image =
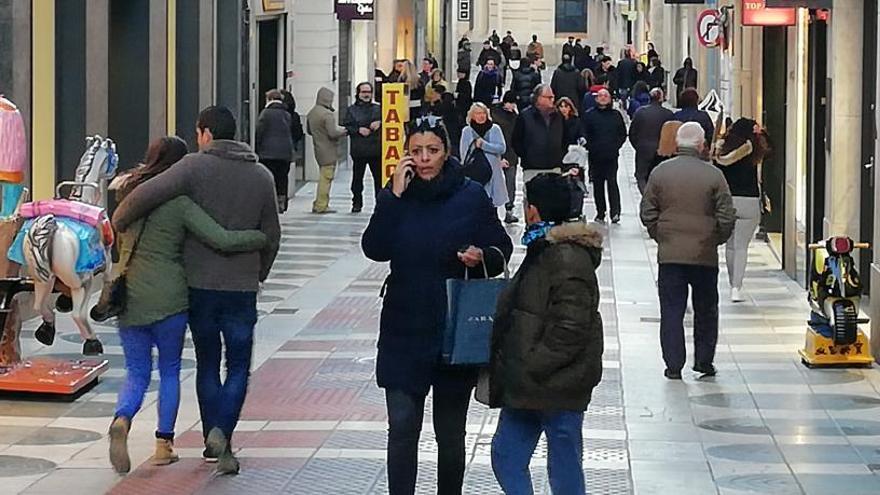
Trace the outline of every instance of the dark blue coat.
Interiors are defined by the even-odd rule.
[[[439,177],[430,183],[416,180],[399,199],[387,187],[378,196],[376,209],[362,238],[362,247],[365,255],[374,261],[391,263],[391,273],[387,280],[381,316],[377,363],[378,387],[396,389],[415,394],[426,394],[432,385],[472,387],[476,382],[476,369],[442,367],[440,360],[442,336],[447,310],[446,279],[465,277],[465,267],[457,258],[458,249],[471,245],[483,249],[490,277],[502,273],[504,260],[491,246],[497,246],[508,260],[512,252],[511,239],[503,228],[483,187],[463,176],[457,161],[449,159]],[[469,272],[472,277],[479,278],[484,274],[480,267]]]
[[[711,118],[708,113],[697,108],[683,108],[674,114],[674,119],[683,123],[692,122],[698,122],[704,130],[707,143],[711,142],[714,134],[714,125]]]

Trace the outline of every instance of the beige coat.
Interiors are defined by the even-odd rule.
[[[641,204],[641,219],[649,234],[658,244],[658,263],[717,266],[719,261],[717,247],[727,241],[735,225],[736,215],[728,185],[721,171],[708,162],[701,160],[695,153],[680,149],[679,156],[662,163],[652,171]]]
[[[337,120],[333,108],[334,92],[326,87],[318,90],[315,107],[307,114],[307,133],[313,137],[314,151],[318,166],[336,165],[338,158],[338,145],[340,140],[347,135],[347,130],[337,124]]]

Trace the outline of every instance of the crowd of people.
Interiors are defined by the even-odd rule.
[[[461,494],[465,465],[465,430],[472,393],[483,377],[488,379],[485,402],[502,410],[492,445],[492,467],[504,493],[532,493],[528,465],[542,432],[547,437],[549,481],[554,493],[584,493],[582,425],[592,392],[602,377],[603,332],[596,272],[602,260],[603,228],[583,219],[583,180],[592,183],[598,222],[620,223],[619,155],[628,138],[636,152],[635,178],[642,196],[639,217],[658,247],[661,346],[668,379],[681,379],[686,357],[683,322],[690,287],[693,291],[695,372],[713,376],[718,327],[718,247],[724,243],[732,301],[741,301],[748,247],[762,213],[761,163],[770,149],[765,131],[753,120],[726,121],[722,132],[699,105],[695,71],[689,59],[675,76],[677,112],[666,105],[666,75],[652,44],[648,50],[649,69],[626,49],[616,67],[600,46],[595,57],[581,40],[570,38],[549,83],[542,80],[545,50],[534,35],[524,55],[510,32],[502,39],[494,31],[476,60],[482,66],[472,86],[469,40],[459,43],[458,83],[452,88],[432,57],[423,58],[419,72],[410,60],[397,60],[390,74],[355,86],[355,99],[338,122],[332,90],[322,88],[305,120],[321,175],[311,212],[326,215],[340,140],[348,138],[353,167],[352,213],[362,212],[365,171],[371,172],[377,203],[361,242],[364,255],[377,262],[390,262],[391,272],[384,284],[376,369],[377,385],[385,390],[388,422],[388,488],[393,495],[414,493],[418,468],[418,449],[427,394],[433,392],[433,419],[438,451],[438,493]],[[158,348],[160,382],[154,465],[167,465],[179,459],[172,446],[180,397],[180,365],[186,325],[191,328],[197,359],[196,386],[205,446],[204,459],[216,461],[220,475],[240,471],[231,443],[247,390],[259,284],[267,278],[280,244],[279,214],[287,210],[287,172],[305,133],[292,96],[280,90],[270,90],[258,121],[255,148],[235,140],[236,122],[228,108],[210,107],[202,111],[197,122],[198,153],[187,154],[186,143],[173,136],[152,142],[143,164],[113,183],[120,203],[112,219],[119,233],[120,258],[93,313],[103,319],[118,315],[127,373],[110,430],[110,460],[117,472],[129,472],[128,434],[149,385],[152,347]],[[491,277],[503,272],[514,249],[503,223],[518,223],[523,214],[526,257],[492,309],[494,329],[485,369],[447,364],[440,358],[448,312],[446,280]],[[387,184],[382,185],[379,86],[391,82],[406,84],[410,116],[404,144],[405,153]],[[125,282],[126,304],[113,306],[113,280]],[[515,202],[519,168],[524,182],[523,203]],[[589,167],[567,157],[583,147]],[[225,346],[227,373],[221,381],[220,364]]]
[[[689,58],[673,77],[677,110],[666,102],[667,74],[652,44],[643,63],[631,49],[624,50],[616,66],[600,46],[595,57],[581,40],[569,38],[549,82],[543,80],[544,48],[534,35],[524,57],[510,31],[502,40],[494,30],[477,58],[478,74],[471,86],[470,40],[459,42],[458,81],[446,107],[425,101],[417,105],[406,136],[405,154],[388,185],[378,193],[376,208],[361,242],[367,258],[391,264],[391,274],[385,282],[377,364],[378,385],[385,390],[388,415],[388,473],[390,494],[414,494],[418,468],[418,445],[427,393],[434,391],[434,427],[438,451],[438,493],[461,493],[465,461],[464,437],[469,400],[481,381],[479,368],[448,365],[440,357],[448,308],[444,280],[496,276],[509,260],[512,245],[500,222],[517,223],[517,211],[524,213],[526,257],[494,308],[491,356],[484,373],[488,380],[487,404],[502,409],[492,445],[492,467],[504,493],[532,493],[529,464],[541,433],[547,437],[549,482],[554,493],[584,493],[582,424],[592,391],[602,376],[602,327],[596,271],[602,259],[602,229],[582,217],[583,200],[572,183],[587,179],[593,184],[597,222],[620,223],[622,211],[618,182],[620,150],[628,139],[636,151],[635,177],[642,200],[638,214],[650,237],[658,243],[658,289],[661,311],[660,342],[668,380],[680,380],[687,357],[683,322],[690,287],[694,295],[694,371],[703,376],[715,376],[714,358],[718,332],[718,247],[725,244],[732,301],[740,301],[749,241],[754,236],[762,210],[761,164],[769,149],[765,131],[753,120],[743,119],[720,126],[699,105],[697,74]],[[586,148],[588,167],[585,171],[569,160],[573,148]],[[441,75],[428,78],[432,91],[448,94]],[[524,183],[523,203],[515,204],[518,167]],[[423,73],[436,71],[426,57]],[[480,163],[492,171],[478,173]]]

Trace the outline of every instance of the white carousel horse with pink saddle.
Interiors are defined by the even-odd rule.
[[[34,309],[40,312],[43,321],[34,337],[45,345],[52,345],[55,337],[55,314],[51,296],[57,280],[69,289],[72,302],[72,317],[84,341],[83,355],[97,355],[103,353],[103,347],[91,326],[86,308],[92,292],[102,286],[96,280],[102,273],[109,273],[112,262],[111,252],[113,235],[106,212],[107,187],[117,170],[118,158],[113,141],[96,135],[86,139],[87,147],[76,170],[74,181],[60,182],[56,188],[56,198],[60,198],[63,190],[70,189],[67,198],[21,204],[20,215],[27,219],[9,252],[9,259],[23,264],[34,283]]]

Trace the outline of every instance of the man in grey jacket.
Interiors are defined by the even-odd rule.
[[[659,144],[660,136],[663,125],[668,121],[673,120],[673,112],[663,106],[664,94],[660,88],[655,88],[650,91],[651,104],[638,109],[633,117],[629,131],[629,139],[636,152],[635,163],[635,175],[640,193],[644,194],[647,181]]]
[[[705,144],[703,128],[695,122],[682,125],[677,134],[678,156],[662,163],[651,173],[641,204],[641,219],[649,234],[658,244],[658,260],[659,268],[658,285],[661,313],[660,333],[663,356],[666,365],[665,376],[670,379],[681,379],[681,372],[686,360],[683,320],[687,304],[689,285],[693,293],[695,362],[693,370],[704,375],[714,375],[716,371],[713,364],[718,331],[718,296],[717,283],[719,268],[718,247],[728,239],[734,227],[736,218],[731,195],[723,174],[710,163],[700,158]]]
[[[336,212],[328,209],[332,182],[334,178],[338,159],[338,145],[340,140],[348,134],[348,130],[338,125],[337,120],[333,106],[334,92],[322,86],[317,93],[316,104],[307,116],[307,133],[313,137],[314,152],[320,173],[318,186],[316,192],[316,198],[313,204],[312,213],[323,214]]]
[[[220,254],[192,237],[187,238],[184,249],[184,262],[189,288],[189,319],[197,360],[196,387],[206,448],[204,454],[205,460],[218,460],[217,471],[222,474],[237,474],[239,465],[232,453],[230,442],[244,402],[249,378],[257,311],[256,302],[259,283],[267,278],[280,245],[280,229],[273,177],[247,144],[235,140],[236,122],[228,108],[212,106],[205,109],[199,115],[196,132],[200,151],[186,156],[166,171],[135,188],[118,207],[113,216],[113,224],[117,231],[124,231],[138,219],[148,216],[152,210],[178,196],[188,195],[225,228],[233,230],[259,229],[267,235],[268,243],[262,251],[236,254]],[[225,342],[226,380],[221,383],[220,366]]]

